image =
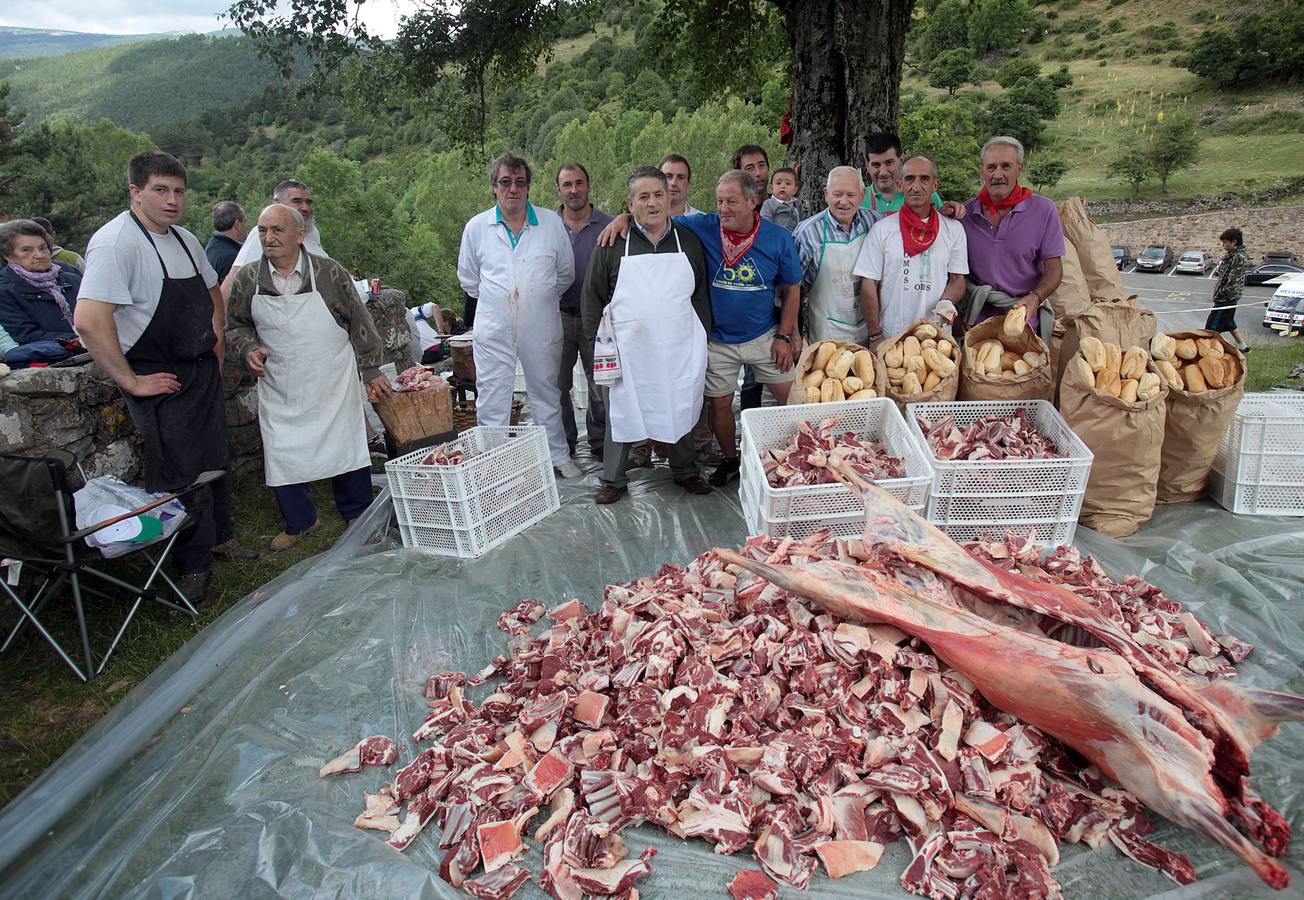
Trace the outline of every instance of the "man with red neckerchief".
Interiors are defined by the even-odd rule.
[[[861,279],[859,302],[868,330],[867,344],[871,347],[905,330],[913,322],[929,316],[944,299],[956,304],[963,295],[968,264],[965,229],[955,220],[944,217],[934,206],[931,199],[937,185],[936,165],[926,156],[908,158],[899,171],[896,185],[905,198],[898,214],[881,219],[872,226],[853,268],[853,275]]]
[[[1017,304],[1026,307],[1028,322],[1048,336],[1050,315],[1047,299],[1058,288],[1063,273],[1064,235],[1055,204],[1018,183],[1024,167],[1024,148],[1018,140],[1004,135],[991,138],[981,150],[979,175],[984,185],[978,196],[966,202],[966,216],[961,220],[967,237],[969,258],[969,285],[965,298],[968,307],[964,319],[969,325],[1004,313]]]

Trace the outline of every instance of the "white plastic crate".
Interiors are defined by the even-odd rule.
[[[881,442],[889,453],[904,459],[907,474],[903,478],[879,480],[876,484],[916,511],[923,512],[933,475],[925,455],[917,449],[894,402],[886,398],[868,400],[767,407],[746,410],[742,414],[741,492],[744,515],[751,533],[800,539],[828,526],[836,536],[853,537],[862,534],[864,523],[863,501],[849,488],[840,484],[773,488],[765,477],[759,455],[762,450],[784,447],[803,420],[817,427],[828,419],[838,417],[838,432],[853,431],[859,438]]]
[[[1304,516],[1304,395],[1277,392],[1245,394],[1229,427],[1222,437],[1209,479],[1208,494],[1233,513],[1288,516]]]
[[[478,557],[558,509],[560,505],[544,428],[537,426],[501,427],[479,426],[468,429],[446,445],[450,450],[461,449],[476,454],[457,466],[421,465],[433,448],[418,450],[390,461],[385,465],[403,546],[446,556]]]
[[[912,437],[927,456],[935,474],[926,517],[958,542],[972,540],[984,533],[1000,536],[1003,532],[1034,533],[1037,544],[1051,547],[1072,542],[1094,456],[1050,402],[1043,400],[961,402],[908,403],[906,412]],[[1035,428],[1056,443],[1062,456],[1053,459],[977,460],[940,460],[932,453],[917,422],[921,417],[933,424],[948,414],[954,416],[957,426],[964,427],[984,417],[1008,415],[1022,408]]]

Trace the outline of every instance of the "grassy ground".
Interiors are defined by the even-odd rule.
[[[1304,379],[1298,378],[1291,380],[1287,377],[1296,366],[1304,366],[1304,338],[1298,338],[1289,344],[1256,347],[1247,357],[1246,391],[1251,392],[1264,391],[1283,384],[1304,390]]]
[[[212,589],[196,620],[156,604],[141,607],[105,671],[89,684],[82,684],[41,637],[30,627],[11,650],[0,658],[0,806],[10,801],[136,685],[191,638],[241,598],[303,558],[326,550],[342,533],[345,525],[333,508],[329,482],[319,482],[313,492],[323,526],[290,551],[247,562],[216,562]],[[263,551],[270,539],[284,527],[271,493],[257,477],[246,477],[236,484],[237,537],[245,546]],[[108,604],[103,617],[92,617],[92,648],[97,651],[107,647],[130,604],[125,600]],[[68,647],[76,646],[76,625],[67,599],[47,623]],[[7,636],[15,611],[8,603],[0,605],[0,618]],[[134,573],[135,566],[118,559],[105,567],[111,571]]]

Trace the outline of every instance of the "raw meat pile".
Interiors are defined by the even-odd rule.
[[[911,892],[937,898],[1061,895],[1052,872],[1062,843],[1113,844],[1129,856],[1188,884],[1196,877],[1188,859],[1146,840],[1152,828],[1140,801],[1234,849],[1276,888],[1289,883],[1284,870],[1227,823],[1233,817],[1275,856],[1284,852],[1290,827],[1247,786],[1248,753],[1284,720],[1304,718],[1304,698],[1241,687],[1231,680],[1194,677],[1192,659],[1204,659],[1213,675],[1225,674],[1252,649],[1231,637],[1212,634],[1151,585],[1133,578],[1117,582],[1067,548],[1039,563],[1032,542],[1012,537],[964,551],[883,492],[865,487],[870,524],[863,540],[750,538],[739,553],[718,550],[630,584],[608,587],[596,612],[574,599],[546,611],[537,600],[524,600],[499,618],[509,651],[473,677],[450,671],[428,679],[429,716],[413,735],[421,753],[366,801],[355,825],[388,832],[390,845],[403,850],[431,822],[440,830],[441,877],[479,898],[507,898],[531,877],[517,862],[530,826],[545,860],[537,881],[554,898],[634,897],[654,850],[634,858],[618,833],[631,824],[652,823],[681,838],[703,838],[724,854],[750,849],[763,872],[743,871],[728,887],[734,898],[772,897],[779,881],[806,889],[820,866],[832,878],[875,867],[886,843],[904,837],[913,856],[900,881]],[[1230,728],[1223,715],[1239,697],[1242,731],[1208,739],[1196,728]],[[1175,715],[1139,683],[1133,669],[1167,697],[1182,697],[1188,707]],[[1067,625],[1093,637],[1091,651],[1051,639]],[[501,677],[478,704],[466,692]],[[354,771],[354,756],[372,738],[345,754],[342,771]]]
[[[424,366],[413,366],[399,374],[397,380],[398,386],[397,391],[401,393],[435,389],[446,387],[446,382],[439,378],[433,368]]]
[[[816,429],[807,422],[800,422],[796,433],[789,438],[786,447],[760,451],[762,466],[770,487],[781,488],[838,483],[838,479],[829,467],[835,459],[849,466],[868,481],[906,477],[904,460],[888,453],[881,443],[859,439],[854,432],[835,432],[839,420],[835,417],[824,422]]]
[[[954,415],[948,414],[932,424],[922,417],[916,420],[935,457],[940,460],[1023,459],[1058,458],[1060,452],[1054,441],[1039,432],[1029,420],[1024,410],[1020,409],[1004,416],[992,416],[981,418],[964,427],[957,425]]]

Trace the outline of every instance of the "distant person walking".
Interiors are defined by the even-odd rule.
[[[1233,227],[1226,230],[1219,237],[1225,252],[1218,265],[1219,278],[1213,292],[1213,304],[1217,308],[1210,313],[1205,326],[1207,330],[1219,333],[1230,333],[1241,351],[1246,353],[1250,349],[1238,327],[1235,318],[1236,308],[1240,301],[1246,274],[1252,267],[1250,258],[1244,246],[1242,230]]]

